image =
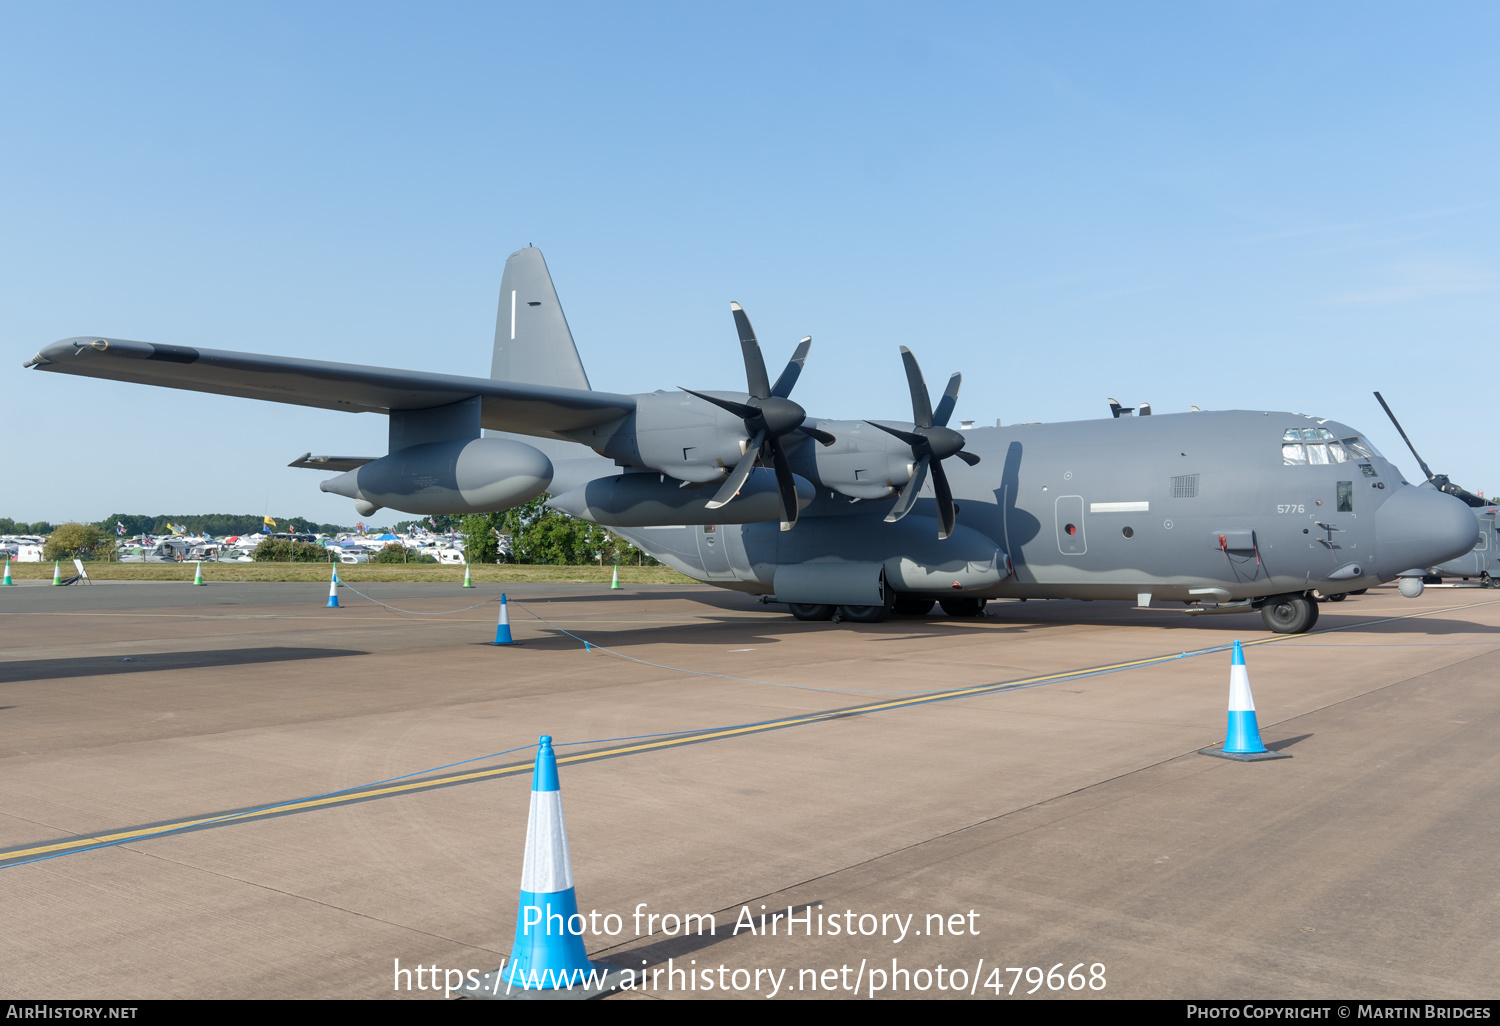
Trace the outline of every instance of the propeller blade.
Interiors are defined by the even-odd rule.
[[[910,390],[915,426],[920,427],[933,427],[933,417],[928,390],[916,359],[907,347],[901,346],[901,351]]]
[[[734,318],[743,353],[749,394],[757,398],[767,398],[771,394],[768,376],[761,351],[749,319],[738,302],[731,302],[731,311]]]
[[[736,497],[753,469],[765,437],[765,432],[757,432],[748,443],[746,451],[712,500],[705,505],[709,509],[717,509],[727,504]]]
[[[864,421],[873,426],[894,436],[920,452],[925,452],[927,445],[927,439],[921,434],[907,432],[892,428],[875,422]]]
[[[934,461],[931,467],[938,515],[940,525],[939,540],[946,540],[952,533],[956,524],[956,512],[950,487],[940,461]]]
[[[929,458],[925,454],[919,460],[910,478],[901,492],[896,503],[885,518],[885,522],[893,523],[902,519],[914,505],[916,498],[925,481],[930,462]]]
[[[681,390],[721,408],[743,419],[755,418],[760,416],[760,411],[755,407],[718,398],[701,393],[679,386]]]
[[[959,392],[961,381],[961,373],[954,373],[950,378],[946,389],[933,416],[934,426],[946,426],[954,409]]]
[[[789,530],[796,523],[798,516],[798,504],[794,477],[784,456],[774,436],[768,436],[764,445],[773,463],[784,514],[781,526],[782,531]]]
[[[968,466],[972,467],[978,465],[981,461],[980,457],[975,454],[962,450],[954,454],[960,459],[964,461]]]
[[[803,425],[799,430],[813,438],[826,447],[832,445],[837,441],[836,437],[829,433],[818,428]]]
[[[1424,474],[1429,481],[1433,480],[1434,476],[1430,469],[1417,452],[1392,411],[1377,390],[1375,396],[1412,452]]]
[[[802,339],[787,366],[771,388],[769,395],[782,398],[788,397],[801,373],[811,345],[811,336]]]

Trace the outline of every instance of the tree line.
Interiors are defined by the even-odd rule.
[[[603,527],[545,507],[545,495],[522,506],[497,513],[437,516],[402,522],[396,529],[403,531],[415,526],[442,531],[456,530],[463,538],[469,562],[559,565],[659,565],[657,561]],[[101,560],[114,558],[118,526],[124,524],[127,536],[170,533],[169,523],[190,533],[223,536],[254,533],[263,527],[260,517],[218,514],[151,517],[118,513],[92,524],[19,524],[0,517],[0,533],[49,535],[43,557],[48,560],[78,557]],[[254,554],[257,560],[323,561],[330,557],[318,546],[282,539],[267,539]],[[374,559],[384,562],[431,561],[392,543]],[[306,530],[330,534],[351,529],[337,525],[295,521]],[[288,523],[278,517],[278,529]]]

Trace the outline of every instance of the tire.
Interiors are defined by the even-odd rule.
[[[1335,602],[1339,602],[1344,601],[1347,597],[1347,593],[1339,593],[1327,596],[1328,601]]]
[[[843,620],[858,623],[875,623],[882,622],[888,618],[890,611],[886,606],[846,606],[837,606],[837,616]]]
[[[982,615],[985,605],[985,600],[977,598],[949,598],[940,600],[940,605],[947,615],[958,618],[970,618]]]
[[[899,615],[910,616],[926,616],[937,602],[934,598],[903,593],[898,595],[893,606],[893,612]]]
[[[1348,594],[1353,595],[1362,595],[1367,593],[1368,589],[1360,589],[1349,592]]]
[[[1286,594],[1269,597],[1260,609],[1266,628],[1277,634],[1298,634],[1307,632],[1318,619],[1318,605],[1303,594]]]
[[[826,621],[832,619],[835,613],[834,605],[812,604],[789,604],[789,610],[795,618],[805,621]]]
[[[837,607],[836,615],[839,619],[850,622],[859,623],[877,623],[885,621],[890,615],[891,610],[884,606],[854,606],[844,605]]]

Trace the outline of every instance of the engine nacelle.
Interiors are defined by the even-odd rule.
[[[716,494],[713,487],[684,488],[670,478],[664,481],[659,473],[631,473],[594,480],[549,500],[548,506],[604,526],[634,527],[711,524],[744,524],[779,520],[784,515],[773,470],[758,468],[753,470],[733,502],[712,511],[705,506]],[[799,509],[806,507],[816,495],[809,481],[794,475]]]
[[[570,433],[569,436],[625,466],[647,467],[682,481],[705,483],[720,482],[743,455],[748,438],[742,419],[684,392],[660,392],[636,396],[636,411],[618,421]],[[709,393],[742,402],[748,397],[741,393]]]
[[[810,443],[800,445],[791,459],[792,468],[819,486],[853,498],[880,499],[893,497],[910,478],[914,463],[912,451],[907,444],[870,424],[860,421],[818,421],[817,426],[835,436],[836,442],[828,447]]]
[[[383,506],[414,514],[447,514],[494,512],[518,506],[543,493],[552,481],[553,467],[547,456],[532,446],[508,439],[482,438],[463,441],[428,443],[404,448],[320,484],[321,490],[355,499],[362,515],[368,515]]]

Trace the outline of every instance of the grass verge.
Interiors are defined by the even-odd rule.
[[[550,583],[610,583],[615,569],[611,566],[474,565],[470,569],[473,583],[543,582]],[[324,563],[226,563],[206,562],[202,564],[205,582],[328,582],[332,565]],[[411,582],[462,583],[465,567],[422,564],[338,564],[340,578],[354,585],[363,582]],[[91,578],[101,581],[171,581],[188,583],[194,579],[195,563],[119,563],[101,562],[84,564]],[[620,566],[619,575],[622,583],[680,584],[697,582],[667,567]],[[51,563],[11,563],[11,574],[15,580],[50,580],[54,574]],[[65,563],[62,568],[64,578],[73,574],[72,563]]]

